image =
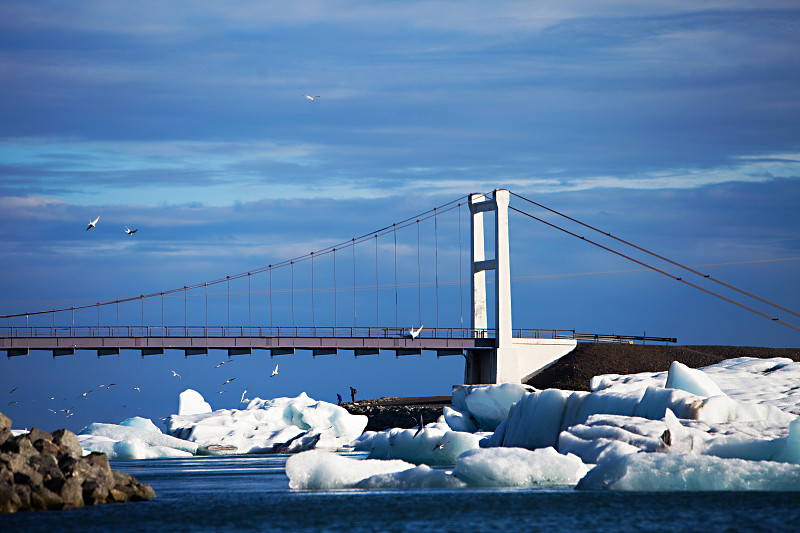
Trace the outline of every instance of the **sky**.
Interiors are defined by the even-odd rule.
[[[0,1],[0,315],[85,305],[175,289],[252,271],[351,240],[474,193],[503,188],[795,311],[800,309],[800,8],[792,1],[518,2],[268,2]],[[248,397],[309,396],[330,402],[354,385],[360,397],[446,395],[464,376],[460,357],[355,357],[350,353],[314,358],[306,353],[272,359],[262,353],[228,359],[224,352],[195,357],[169,352],[144,359],[134,352],[100,358],[90,351],[55,359],[47,352],[0,360],[0,409],[19,427],[79,429],[88,422],[117,422],[129,416],[163,417],[176,412],[179,392],[194,387],[216,408],[238,407],[244,388]],[[240,325],[303,325],[468,326],[468,217],[463,206],[397,232],[356,247],[356,318],[352,317],[352,248],[334,258],[330,254],[308,262],[274,272],[271,312],[267,273],[231,282],[231,308],[224,283],[211,286],[209,312],[199,291],[166,299],[163,320],[159,302],[121,308],[119,322],[183,325]],[[679,344],[799,347],[800,332],[690,287],[512,211],[510,218],[514,327],[678,338]],[[661,268],[665,264],[514,197],[511,205]],[[800,319],[697,277],[698,284],[798,327]],[[117,325],[115,308],[77,313],[76,324]],[[31,325],[69,325],[69,312],[31,319]],[[25,325],[25,317],[6,320],[0,327]],[[50,412],[74,407],[74,416]],[[268,377],[277,362],[280,376]],[[99,214],[97,228],[85,228]]]

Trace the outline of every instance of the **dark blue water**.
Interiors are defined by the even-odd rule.
[[[206,457],[112,462],[112,468],[124,471],[153,486],[158,498],[145,502],[105,505],[76,510],[29,513],[0,517],[0,531],[84,532],[89,531],[189,531],[316,531],[353,533],[379,531],[474,531],[525,532],[532,531],[577,532],[596,531],[619,532],[685,532],[797,531],[800,526],[800,493],[624,493],[575,491],[571,489],[541,490],[488,490],[328,491],[306,492],[290,491],[283,467],[287,456],[252,456],[244,457]]]

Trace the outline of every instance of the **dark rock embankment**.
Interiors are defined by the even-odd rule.
[[[418,426],[421,416],[424,424],[435,422],[443,413],[443,406],[450,405],[452,399],[448,396],[438,396],[436,397],[425,397],[407,398],[387,397],[376,399],[359,400],[341,404],[350,414],[364,415],[368,416],[368,422],[365,431],[379,431],[391,428],[410,428]]]
[[[51,434],[35,428],[28,433],[14,437],[11,432],[11,420],[0,412],[0,515],[22,511],[78,508],[87,505],[144,500],[155,497],[155,493],[150,485],[140,482],[128,474],[111,470],[106,453],[92,453],[83,458],[81,446],[75,434],[65,429],[57,430]]]
[[[673,361],[678,361],[692,368],[697,368],[714,364],[730,358],[749,357],[765,358],[782,357],[800,361],[800,348],[776,348],[733,346],[694,346],[593,343],[579,343],[574,350],[531,379],[526,383],[539,389],[556,388],[564,390],[589,390],[589,384],[592,377],[605,374],[628,374],[667,371]]]

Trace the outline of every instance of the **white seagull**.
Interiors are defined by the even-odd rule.
[[[412,328],[409,329],[409,335],[412,339],[416,339],[417,335],[418,337],[419,335],[422,330],[424,326],[422,325],[417,329],[415,330]]]
[[[227,381],[222,384],[223,387],[237,378],[234,378],[236,377],[232,378],[231,378],[227,380]]]
[[[132,235],[138,231],[138,228],[131,230],[126,226],[123,227],[125,227],[125,231],[128,235]]]
[[[175,371],[174,370],[170,371],[172,372],[173,376],[177,376],[180,379],[182,379],[181,375]]]
[[[316,96],[304,95],[306,99],[310,100],[308,101],[313,101],[317,98],[320,98],[320,96]]]
[[[240,402],[241,403],[249,402],[251,400],[244,397],[247,391],[247,389],[244,389],[244,390],[241,397]]]
[[[99,221],[100,215],[98,215],[97,218],[92,221],[90,220],[88,227],[86,229],[87,231],[92,228],[95,228],[98,221]]]
[[[276,364],[276,365],[270,376],[271,378],[277,375],[278,373],[278,364]]]

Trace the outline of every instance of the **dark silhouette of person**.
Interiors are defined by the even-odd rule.
[[[338,404],[336,405],[341,405],[342,403],[342,398],[340,394],[338,392],[336,396],[337,396]]]
[[[351,399],[353,403],[355,400],[355,396],[357,392],[357,390],[351,386],[350,389],[351,395]]]

